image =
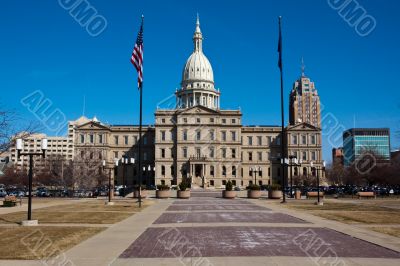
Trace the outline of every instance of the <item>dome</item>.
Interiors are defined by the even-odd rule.
[[[204,54],[202,50],[202,33],[201,33],[199,20],[197,17],[196,28],[193,38],[194,46],[194,50],[186,62],[183,70],[181,83],[182,89],[200,88],[205,89],[210,89],[214,90],[214,82],[213,71],[210,62]]]

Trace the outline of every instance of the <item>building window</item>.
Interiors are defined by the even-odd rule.
[[[201,148],[196,148],[196,154],[197,158],[201,157]]]
[[[119,137],[118,136],[114,136],[114,144],[117,145],[119,144]]]
[[[236,124],[236,119],[231,119],[231,123],[234,124]]]
[[[145,135],[143,138],[143,144],[146,145],[147,145],[147,138]]]
[[[163,164],[161,167],[161,175],[164,176],[165,176],[165,167]]]
[[[201,119],[199,118],[197,118],[196,121],[199,125],[201,123]]]
[[[137,144],[138,140],[138,136],[134,136],[134,144]]]
[[[303,167],[303,174],[304,176],[308,176],[308,172],[306,167]]]
[[[258,146],[261,146],[262,144],[262,137],[261,136],[257,136],[257,142]]]
[[[226,119],[222,119],[222,124],[226,124]]]
[[[226,158],[226,148],[222,148],[221,150],[222,156],[222,158]]]
[[[258,161],[262,161],[262,152],[258,152]]]
[[[272,139],[271,135],[270,137],[269,135],[267,138],[267,144],[270,145],[271,145]]]
[[[247,137],[248,141],[248,145],[251,145],[249,146],[253,145],[253,138],[250,136]]]
[[[201,140],[201,132],[199,129],[196,133],[196,140],[199,141]]]
[[[307,138],[306,135],[302,135],[302,144],[307,144],[307,140],[306,142]]]
[[[317,136],[313,135],[311,137],[311,144],[315,145],[316,143],[316,137]]]
[[[187,148],[184,148],[182,149],[183,153],[183,157],[186,158],[187,158]]]
[[[316,153],[317,152],[313,151],[311,153],[311,160],[315,161],[316,159]]]
[[[292,144],[297,145],[298,144],[297,140],[297,136],[295,135],[293,135],[292,138]]]
[[[307,160],[307,152],[302,152],[302,160],[305,161]]]
[[[231,137],[232,141],[236,141],[236,131],[231,131]]]
[[[165,119],[163,119],[165,118],[161,119],[161,121],[164,125],[165,122]]]
[[[280,145],[281,144],[280,137],[276,137],[275,142],[276,140],[276,145]]]
[[[215,137],[214,130],[210,130],[210,140],[212,140],[213,141]]]
[[[85,139],[83,134],[81,134],[80,137],[80,143],[84,143],[84,141]]]
[[[124,136],[124,144],[127,145],[128,145],[128,136]]]
[[[221,137],[222,141],[226,141],[226,131],[221,131]]]
[[[210,123],[214,123],[214,118],[210,118]]]
[[[188,122],[187,118],[183,118],[183,122],[186,123]]]
[[[236,166],[232,166],[232,176],[235,177],[236,177]]]
[[[175,175],[174,167],[172,164],[170,167],[171,174],[172,176]]]
[[[165,141],[166,138],[164,137],[166,136],[165,131],[161,131],[161,140],[164,141]]]
[[[234,148],[231,149],[232,158],[234,158],[235,160],[236,156],[236,149]]]
[[[143,160],[146,161],[147,159],[147,152],[144,152],[143,156]]]
[[[161,149],[161,158],[165,158],[165,149]]]
[[[91,134],[89,136],[90,143],[94,143],[94,136],[95,135]]]
[[[248,152],[248,160],[251,161],[252,161],[253,157],[252,159],[252,152]]]
[[[210,186],[214,186],[214,180],[210,180]]]
[[[210,166],[210,176],[214,176],[214,166]]]
[[[187,141],[187,130],[184,130],[183,133],[183,140],[186,141]]]
[[[226,167],[224,166],[222,166],[222,175],[225,176],[226,176]]]
[[[118,152],[114,152],[114,158],[116,158],[117,160],[118,156]]]
[[[98,135],[99,141],[99,143],[102,144],[103,142],[103,135],[101,134]]]
[[[214,158],[214,147],[210,147],[209,153],[209,157],[212,158]]]
[[[272,176],[271,175],[271,170],[269,166],[268,168],[268,177]]]

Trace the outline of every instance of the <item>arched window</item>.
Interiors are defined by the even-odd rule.
[[[303,175],[306,176],[308,175],[307,170],[307,168],[305,167],[303,167]]]

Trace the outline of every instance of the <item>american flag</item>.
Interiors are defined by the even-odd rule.
[[[142,20],[140,28],[135,45],[135,46],[132,53],[131,60],[132,63],[136,69],[138,73],[138,86],[139,90],[142,86],[143,80],[143,17],[142,15]]]

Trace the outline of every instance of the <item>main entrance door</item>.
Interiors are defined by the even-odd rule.
[[[197,177],[201,177],[202,175],[202,165],[200,164],[196,164],[195,167],[195,176]]]

